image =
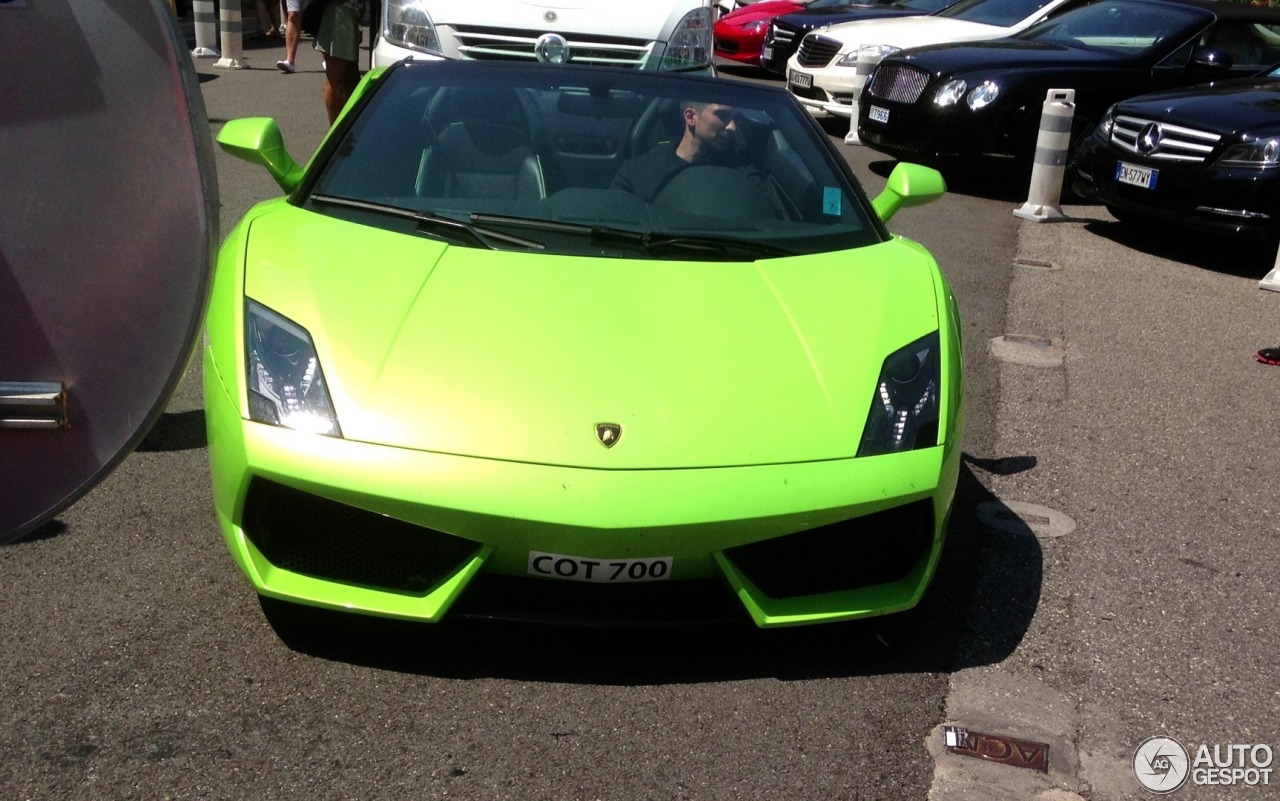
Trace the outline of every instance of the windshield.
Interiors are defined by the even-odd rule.
[[[1021,38],[1066,46],[1102,50],[1120,54],[1137,55],[1165,45],[1181,44],[1195,31],[1204,25],[1209,16],[1198,9],[1120,1],[1103,2],[1078,8],[1029,28],[1021,34]]]
[[[738,260],[841,250],[880,242],[883,229],[870,217],[869,203],[822,132],[784,89],[719,79],[622,71],[456,62],[419,62],[391,67],[338,140],[326,143],[295,201],[319,213],[394,230],[445,239],[461,246],[642,258],[677,255]]]
[[[938,13],[937,16],[960,19],[976,23],[1002,27],[1011,27],[1033,15],[1053,0],[959,0],[961,1]]]

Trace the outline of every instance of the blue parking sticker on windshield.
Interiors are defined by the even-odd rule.
[[[823,214],[833,216],[841,216],[841,190],[836,187],[825,187],[823,193]]]

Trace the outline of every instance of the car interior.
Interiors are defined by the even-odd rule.
[[[811,234],[813,225],[859,231],[869,228],[865,205],[851,197],[837,160],[822,152],[825,137],[817,138],[803,109],[740,108],[731,164],[695,165],[678,174],[648,203],[610,184],[625,162],[659,147],[674,147],[683,133],[682,101],[667,95],[645,96],[628,88],[511,86],[488,81],[439,86],[408,81],[361,115],[336,146],[330,162],[311,192],[448,215],[504,214],[586,225],[648,230],[754,231],[762,235],[795,234],[798,225]],[[782,93],[770,103],[793,103]]]

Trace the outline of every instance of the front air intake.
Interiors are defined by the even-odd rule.
[[[476,542],[367,511],[263,479],[254,479],[246,497],[243,528],[247,536],[271,564],[282,569],[326,580],[411,593],[423,593],[461,568],[481,547]]]
[[[856,589],[896,581],[905,577],[931,549],[934,517],[931,501],[922,500],[880,512],[726,550],[725,555],[754,584],[768,596],[778,599]]]

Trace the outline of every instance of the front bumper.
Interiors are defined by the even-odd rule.
[[[940,109],[925,96],[911,104],[891,102],[865,92],[860,102],[857,130],[863,144],[899,159],[932,161],[963,158],[1017,158],[1022,144],[1019,135],[1001,115],[997,106],[973,112],[962,104]],[[887,121],[871,119],[874,108],[887,116]]]
[[[802,38],[807,31],[797,31],[787,30],[779,32],[775,23],[772,39],[767,36],[761,48],[760,66],[768,72],[779,75],[785,75],[789,59],[794,55]]]
[[[715,57],[755,66],[759,66],[761,48],[763,41],[763,34],[747,35],[737,31],[731,30],[727,32],[715,32],[714,37],[714,53]]]
[[[1096,136],[1091,136],[1082,143],[1068,165],[1068,178],[1074,191],[1083,197],[1122,211],[1153,219],[1173,222],[1191,229],[1216,235],[1266,239],[1280,239],[1280,170],[1219,167],[1209,164],[1180,164],[1146,158],[1114,148]],[[1150,189],[1120,183],[1116,178],[1117,162],[1159,170],[1155,187]]]
[[[833,67],[818,69],[798,68],[789,64],[787,68],[788,89],[805,108],[816,118],[833,117],[843,117],[847,119],[852,117],[854,85],[857,71],[853,68]],[[795,76],[806,76],[813,82],[807,87],[797,85]]]
[[[598,559],[672,557],[669,585],[719,579],[758,627],[784,626],[851,619],[910,609],[919,602],[938,564],[958,472],[959,446],[936,447],[903,454],[828,462],[699,470],[649,471],[582,470],[428,453],[308,435],[243,421],[206,357],[205,391],[215,503],[221,529],[235,561],[260,594],[309,605],[412,620],[439,621],[481,575],[517,577],[531,587],[574,583],[528,576],[531,551]]]

